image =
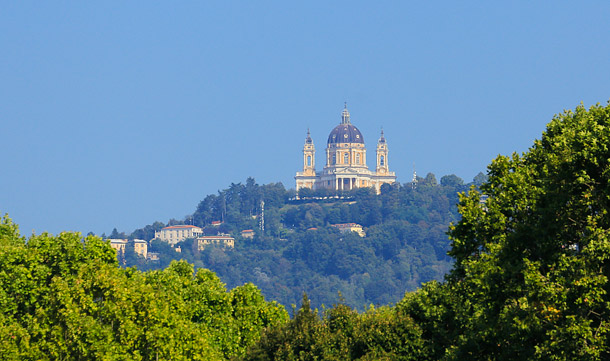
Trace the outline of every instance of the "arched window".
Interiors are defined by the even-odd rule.
[[[332,159],[332,165],[335,165],[336,163],[336,154],[333,154]]]
[[[358,152],[356,155],[356,164],[360,164],[360,155]]]
[[[380,165],[383,166],[385,165],[385,159],[384,155],[381,155],[380,158]]]
[[[311,157],[309,154],[307,157],[307,166],[311,166]]]
[[[344,155],[344,164],[348,164],[349,162],[349,155],[350,154],[346,153]]]

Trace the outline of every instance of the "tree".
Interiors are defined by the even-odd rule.
[[[109,237],[111,239],[126,239],[127,237],[125,233],[123,232],[119,233],[115,227]]]
[[[468,195],[461,195],[459,208],[462,218],[451,230],[452,246],[450,253],[455,259],[455,267],[450,276],[448,285],[457,301],[452,312],[462,321],[461,334],[449,349],[450,359],[575,359],[600,360],[610,358],[610,320],[610,144],[610,106],[594,106],[587,110],[581,105],[574,111],[568,111],[554,117],[540,139],[524,155],[500,156],[489,165],[489,179],[481,185],[480,192],[472,188]],[[483,204],[482,195],[489,197]]]
[[[489,177],[488,175],[483,173],[484,172],[479,172],[473,179],[473,181],[474,185],[479,186],[480,186],[486,182],[488,181]]]
[[[131,239],[140,239],[148,241],[152,240],[155,236],[155,232],[159,231],[166,226],[163,222],[155,221],[152,225],[148,225],[143,228],[135,230],[128,238]]]
[[[438,184],[437,181],[436,176],[432,173],[428,173],[424,179],[421,182],[422,185],[436,186]]]
[[[245,360],[312,360],[321,359],[320,354],[320,350],[317,346],[321,329],[321,321],[316,310],[312,310],[307,295],[303,295],[301,306],[297,312],[293,307],[294,316],[289,322],[267,330],[263,334],[259,343],[250,349],[246,356]]]
[[[454,187],[463,185],[464,184],[463,180],[459,177],[453,174],[449,175],[446,175],[441,178],[441,185],[444,186]]]

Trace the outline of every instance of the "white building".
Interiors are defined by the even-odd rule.
[[[213,236],[203,236],[197,238],[197,249],[200,251],[204,249],[208,245],[221,245],[227,248],[234,248],[234,238],[228,235],[224,234]]]
[[[366,158],[367,154],[363,137],[360,131],[350,122],[350,115],[346,107],[342,113],[342,122],[332,130],[328,138],[326,152],[326,164],[321,172],[315,170],[315,147],[308,131],[303,150],[303,171],[296,174],[295,178],[297,191],[303,188],[316,189],[327,189],[337,191],[350,190],[361,187],[372,187],[379,193],[382,184],[393,184],[396,180],[396,174],[388,169],[388,148],[386,140],[382,131],[376,147],[376,166],[375,171],[369,170]]]
[[[203,230],[199,227],[191,225],[176,225],[174,226],[170,226],[163,228],[158,232],[155,232],[155,237],[172,245],[177,243],[183,241],[188,238],[197,238],[203,234]]]
[[[148,248],[148,243],[144,240],[138,239],[134,239],[134,249],[135,253],[144,258],[147,258]]]
[[[119,254],[124,255],[125,253],[126,246],[128,242],[126,239],[108,239],[110,242],[111,247],[115,249],[118,255]]]

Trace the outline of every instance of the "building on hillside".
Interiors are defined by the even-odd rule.
[[[125,253],[126,246],[128,241],[125,239],[108,239],[110,242],[111,247],[115,249],[118,255],[119,254],[124,255]]]
[[[147,256],[147,260],[152,261],[158,261],[160,256],[159,253],[153,252],[148,252]]]
[[[174,226],[170,226],[163,228],[158,232],[155,232],[155,237],[172,245],[177,243],[183,241],[188,238],[197,238],[203,234],[203,230],[199,227],[191,225],[176,225]]]
[[[252,239],[253,238],[255,234],[254,230],[251,229],[241,230],[241,236],[244,238]]]
[[[360,224],[352,223],[344,223],[340,224],[334,224],[330,226],[337,228],[341,233],[353,232],[357,233],[360,237],[365,237],[366,235],[364,231],[362,226]]]
[[[341,123],[330,132],[327,142],[326,153],[326,164],[321,172],[315,170],[315,146],[308,130],[303,149],[303,170],[295,175],[297,193],[301,188],[318,189],[325,189],[337,191],[348,190],[363,187],[373,187],[378,194],[382,184],[393,184],[396,180],[396,174],[388,169],[388,146],[382,129],[376,150],[376,166],[375,171],[368,170],[367,161],[367,155],[363,135],[350,121],[350,114],[345,105],[341,118]]]
[[[211,245],[222,245],[226,248],[234,248],[234,242],[235,242],[234,238],[228,235],[224,234],[213,236],[201,236],[196,239],[197,250],[202,251],[206,246]]]
[[[212,221],[211,224],[211,226],[217,227],[221,225],[223,223],[220,221]]]
[[[146,259],[147,258],[148,250],[148,243],[144,240],[138,239],[134,239],[134,250],[136,254]]]

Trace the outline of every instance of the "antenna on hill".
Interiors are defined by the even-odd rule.
[[[415,167],[415,163],[413,163],[413,173],[412,184],[412,189],[415,189],[417,186],[417,177]]]
[[[264,200],[261,200],[261,209],[260,226],[261,234],[264,234],[264,202],[265,204]]]

